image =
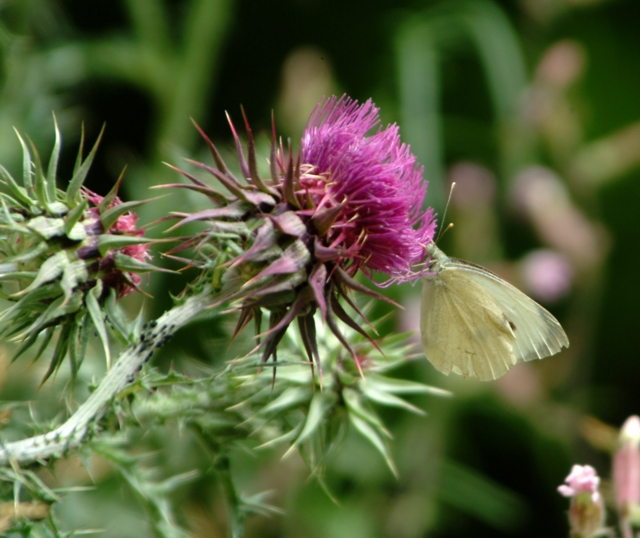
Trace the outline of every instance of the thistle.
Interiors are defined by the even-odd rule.
[[[55,334],[59,333],[49,368],[43,381],[56,371],[65,357],[69,354],[73,375],[82,361],[89,337],[95,331],[100,337],[109,362],[108,326],[114,328],[117,334],[128,340],[128,332],[117,311],[116,301],[136,289],[140,283],[140,274],[155,268],[147,263],[149,241],[137,227],[137,217],[130,211],[144,202],[121,202],[117,196],[119,181],[107,196],[103,197],[81,187],[95,156],[102,133],[86,158],[82,159],[82,141],[71,180],[64,191],[58,188],[57,166],[61,148],[60,134],[56,124],[56,139],[46,171],[32,143],[33,159],[29,147],[18,134],[25,157],[21,185],[4,167],[0,167],[0,176],[7,191],[0,194],[0,226],[3,232],[0,241],[0,295],[12,304],[0,314],[0,334],[21,343],[15,353],[15,359],[40,340],[34,361],[42,354]]]
[[[233,124],[229,121],[235,141],[242,180],[238,179],[225,164],[216,148],[203,131],[196,125],[208,146],[216,167],[194,161],[190,163],[208,172],[229,194],[221,192],[185,171],[174,168],[194,184],[173,184],[162,187],[188,188],[206,195],[215,207],[194,213],[173,213],[180,221],[176,226],[198,221],[206,223],[206,229],[171,252],[195,245],[201,256],[199,266],[213,268],[208,278],[228,286],[232,281],[237,289],[225,299],[236,300],[241,313],[236,330],[236,334],[254,318],[259,329],[263,309],[269,310],[269,323],[262,342],[262,360],[276,359],[276,348],[289,325],[297,319],[309,362],[320,368],[314,314],[318,309],[323,320],[351,355],[360,371],[361,365],[357,355],[340,332],[336,320],[340,320],[361,334],[368,337],[358,321],[349,316],[339,300],[344,300],[368,323],[365,317],[356,307],[350,295],[353,290],[388,302],[384,296],[355,280],[358,271],[371,278],[376,271],[389,276],[382,285],[413,280],[420,275],[412,269],[425,255],[424,247],[434,235],[435,221],[432,209],[422,210],[426,183],[408,146],[400,142],[398,128],[395,124],[365,136],[379,124],[378,110],[370,99],[362,105],[344,96],[321,102],[311,114],[298,153],[278,142],[274,123],[270,159],[270,178],[263,179],[258,170],[255,143],[249,123],[243,113],[247,139],[247,156]]]

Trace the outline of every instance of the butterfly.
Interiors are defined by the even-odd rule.
[[[511,285],[486,269],[465,261],[449,257],[432,242],[427,245],[430,272],[422,277],[423,283],[420,324],[422,344],[427,357],[436,369],[445,374],[454,373],[487,381],[499,378],[518,362],[539,359],[556,354],[564,347],[569,347],[568,337],[557,319],[539,304]]]

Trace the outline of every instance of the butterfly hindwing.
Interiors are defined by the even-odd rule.
[[[479,284],[492,297],[509,321],[513,329],[516,339],[513,351],[517,361],[525,361],[543,358],[558,353],[562,347],[568,347],[569,341],[559,322],[544,308],[519,290],[498,277],[483,269],[479,270],[476,266],[468,266],[466,273]]]
[[[448,257],[431,242],[426,248],[431,258],[430,272],[423,277],[423,286],[421,312],[421,331],[423,348],[428,358],[439,371],[448,374],[452,372],[485,380],[495,379],[503,375],[517,362],[542,358],[559,352],[562,347],[568,347],[569,341],[559,322],[545,309],[520,291],[484,268],[464,261]]]
[[[421,330],[423,347],[428,358],[437,369],[446,374],[453,372],[464,376],[477,377],[483,380],[492,380],[506,373],[515,362],[512,350],[515,340],[515,336],[497,303],[493,299],[482,287],[465,273],[443,268],[436,277],[425,279],[423,289]]]

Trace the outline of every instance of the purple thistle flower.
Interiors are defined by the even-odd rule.
[[[379,124],[378,109],[370,99],[362,105],[344,96],[339,99],[333,97],[317,106],[311,115],[302,140],[302,162],[313,166],[301,178],[302,186],[308,188],[317,210],[343,205],[326,239],[329,247],[343,249],[343,258],[351,260],[347,270],[351,275],[361,268],[369,277],[372,270],[388,274],[395,282],[415,279],[418,275],[411,270],[412,266],[424,258],[426,244],[432,240],[436,224],[431,207],[423,213],[422,206],[427,184],[422,178],[423,168],[416,166],[416,158],[411,154],[409,146],[400,142],[398,125],[393,124],[366,138],[365,134]]]
[[[209,227],[197,237],[187,239],[174,251],[193,246],[200,247],[203,268],[211,268],[211,259],[201,247],[214,247],[217,267],[227,267],[225,282],[237,282],[238,289],[226,300],[239,300],[241,313],[236,333],[253,318],[260,324],[263,308],[270,310],[269,327],[261,344],[265,361],[276,353],[276,347],[291,322],[297,320],[309,359],[319,364],[313,316],[317,308],[331,330],[348,350],[360,369],[356,353],[340,333],[335,317],[367,337],[359,323],[351,319],[340,303],[340,297],[357,310],[349,294],[353,290],[384,300],[389,300],[353,279],[359,270],[371,277],[376,270],[389,275],[387,283],[413,280],[421,275],[411,268],[425,257],[425,247],[432,239],[436,225],[432,209],[421,212],[427,185],[408,146],[400,142],[397,125],[365,135],[379,123],[378,110],[370,100],[361,105],[345,96],[339,99],[333,97],[319,104],[311,115],[297,156],[277,142],[274,125],[270,162],[271,179],[260,178],[252,132],[245,116],[247,136],[247,157],[232,122],[241,173],[245,181],[239,181],[224,163],[214,145],[198,127],[212,154],[216,168],[197,162],[192,163],[213,175],[231,195],[217,191],[190,174],[177,169],[195,185],[173,184],[164,187],[188,188],[205,194],[217,207],[191,214],[174,213],[181,220],[179,225],[194,221],[209,222]],[[225,251],[229,230],[238,235],[233,247]],[[229,251],[228,262],[220,264],[220,254]]]

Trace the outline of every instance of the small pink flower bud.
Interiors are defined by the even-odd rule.
[[[583,466],[574,465],[571,472],[565,480],[566,484],[558,487],[558,491],[563,495],[572,499],[568,515],[571,529],[571,536],[577,538],[589,538],[597,535],[603,525],[605,513],[602,498],[598,490],[600,480],[594,468],[588,465]]]
[[[613,479],[617,506],[623,518],[635,507],[640,510],[640,474],[640,417],[634,415],[628,418],[623,425],[620,432],[620,446],[613,458]]]

